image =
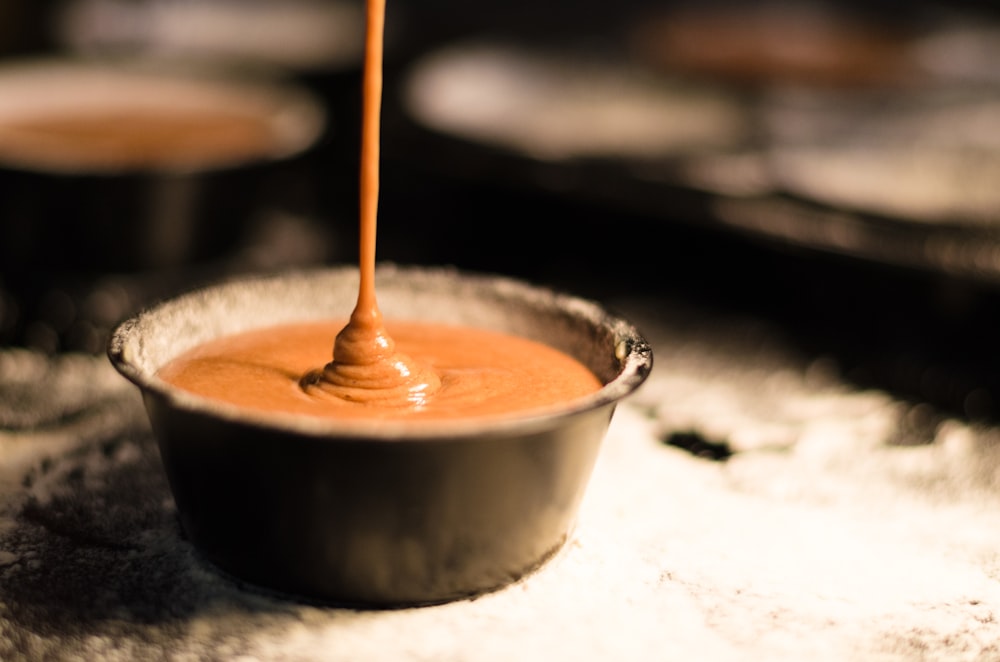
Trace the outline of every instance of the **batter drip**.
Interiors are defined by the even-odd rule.
[[[377,306],[358,306],[352,315],[351,320],[337,335],[334,347],[334,359],[321,370],[312,371],[303,377],[300,384],[309,393],[317,396],[326,394],[354,402],[420,406],[426,403],[428,397],[441,387],[441,380],[434,371],[395,349],[395,342],[386,332],[382,322],[382,316]]]
[[[381,103],[383,43],[385,0],[367,0],[366,50],[363,77],[363,117],[361,155],[360,280],[358,301],[348,324],[336,337],[332,361],[321,370],[307,373],[299,384],[312,395],[330,395],[354,402],[377,402],[383,405],[419,405],[440,388],[440,379],[430,368],[416,363],[412,358],[395,351],[395,343],[386,332],[376,298],[374,280],[377,215],[379,186],[380,107]]]
[[[378,191],[379,109],[381,93],[382,34],[385,0],[368,0],[367,46],[364,76],[361,170],[359,286],[356,305],[346,325],[338,321],[265,328],[212,341],[187,352],[159,370],[161,378],[187,390],[243,407],[339,419],[432,420],[478,417],[500,417],[528,411],[539,411],[592,393],[602,386],[596,376],[579,361],[542,343],[483,329],[396,320],[392,325],[395,340],[387,332],[375,293],[375,244]],[[317,369],[318,359],[329,351],[329,338],[334,337],[332,361]]]

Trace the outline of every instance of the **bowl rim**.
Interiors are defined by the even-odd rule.
[[[261,282],[279,282],[296,278],[313,279],[357,273],[357,267],[333,266],[284,270],[279,272],[247,275],[204,285],[172,297],[148,304],[117,324],[109,335],[106,352],[114,368],[139,389],[143,396],[159,398],[170,408],[190,414],[206,416],[223,422],[309,438],[348,442],[407,442],[413,440],[456,441],[473,436],[482,439],[510,437],[512,433],[529,434],[547,430],[583,413],[611,407],[635,391],[646,381],[653,364],[652,347],[634,324],[595,301],[505,275],[445,267],[414,266],[378,263],[377,274],[417,273],[469,279],[503,288],[505,292],[540,295],[564,312],[610,331],[615,339],[615,354],[620,366],[617,375],[593,393],[558,404],[517,413],[455,419],[399,420],[340,419],[251,409],[192,393],[170,384],[135,362],[128,340],[141,332],[142,321],[167,307],[183,305],[187,301]],[[267,328],[265,323],[250,328]]]

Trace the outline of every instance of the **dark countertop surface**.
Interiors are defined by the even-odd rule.
[[[505,263],[522,275],[598,298],[636,320],[653,344],[657,364],[648,382],[616,412],[572,538],[549,564],[513,586],[477,599],[418,609],[372,612],[328,608],[263,595],[221,575],[202,562],[183,537],[138,395],[99,354],[9,346],[0,355],[0,659],[481,660],[699,659],[704,660],[986,660],[1000,657],[998,440],[988,384],[990,357],[962,359],[987,346],[969,315],[993,294],[968,295],[942,310],[924,292],[964,292],[900,274],[744,244],[738,240],[655,232],[642,225],[608,224],[559,206],[579,240],[567,244],[565,231],[540,234],[526,243],[523,223],[493,224],[489,239],[456,225],[448,230],[469,263],[490,271]],[[384,254],[405,261],[407,247],[388,223]],[[943,348],[934,337],[964,337],[968,341]]]

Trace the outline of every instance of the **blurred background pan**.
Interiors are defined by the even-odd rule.
[[[543,29],[558,22],[539,19],[533,28],[495,27],[428,50],[408,66],[398,91],[400,155],[465,181],[490,179],[600,203],[666,223],[692,223],[798,248],[993,283],[1000,281],[1000,71],[993,64],[1000,48],[998,24],[986,9],[908,5],[905,13],[885,3],[860,8],[807,2],[630,5],[616,21],[560,32]],[[585,23],[586,11],[573,20]]]

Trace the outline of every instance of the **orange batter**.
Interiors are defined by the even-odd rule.
[[[442,418],[505,415],[564,402],[597,391],[602,384],[587,368],[574,359],[547,346],[521,338],[473,328],[399,322],[393,324],[391,337],[386,328],[375,294],[375,244],[378,197],[378,158],[384,0],[369,0],[364,73],[361,169],[360,278],[358,299],[347,326],[331,323],[274,327],[216,340],[179,357],[162,369],[158,376],[180,387],[241,406],[336,418]],[[330,339],[335,337],[332,361],[328,361]]]
[[[415,399],[405,405],[377,400],[378,389],[354,399],[350,390],[344,390],[345,397],[330,397],[329,393],[300,386],[300,380],[321,364],[329,350],[329,340],[342,325],[336,322],[321,322],[272,327],[218,339],[198,347],[164,366],[158,376],[184,389],[244,407],[333,418],[430,419],[507,415],[555,405],[595,392],[601,384],[589,370],[573,358],[546,345],[510,335],[468,327],[399,322],[390,324],[393,338],[415,360],[420,362],[440,378],[440,387],[432,396]]]
[[[382,64],[385,0],[368,0],[366,46],[363,86],[363,117],[361,150],[360,231],[360,280],[358,300],[347,326],[337,335],[333,355],[335,359],[320,372],[314,373],[305,380],[304,387],[347,399],[397,405],[422,402],[440,387],[440,380],[433,371],[396,351],[394,341],[386,332],[376,298],[374,279],[379,177],[380,113],[382,82]]]
[[[0,123],[0,156],[13,163],[20,162],[29,153],[36,160],[59,166],[91,168],[153,168],[166,165],[207,164],[248,160],[268,155],[279,138],[267,118],[243,112],[218,109],[190,111],[135,108],[112,112],[79,113],[63,116],[56,113],[45,113]]]

